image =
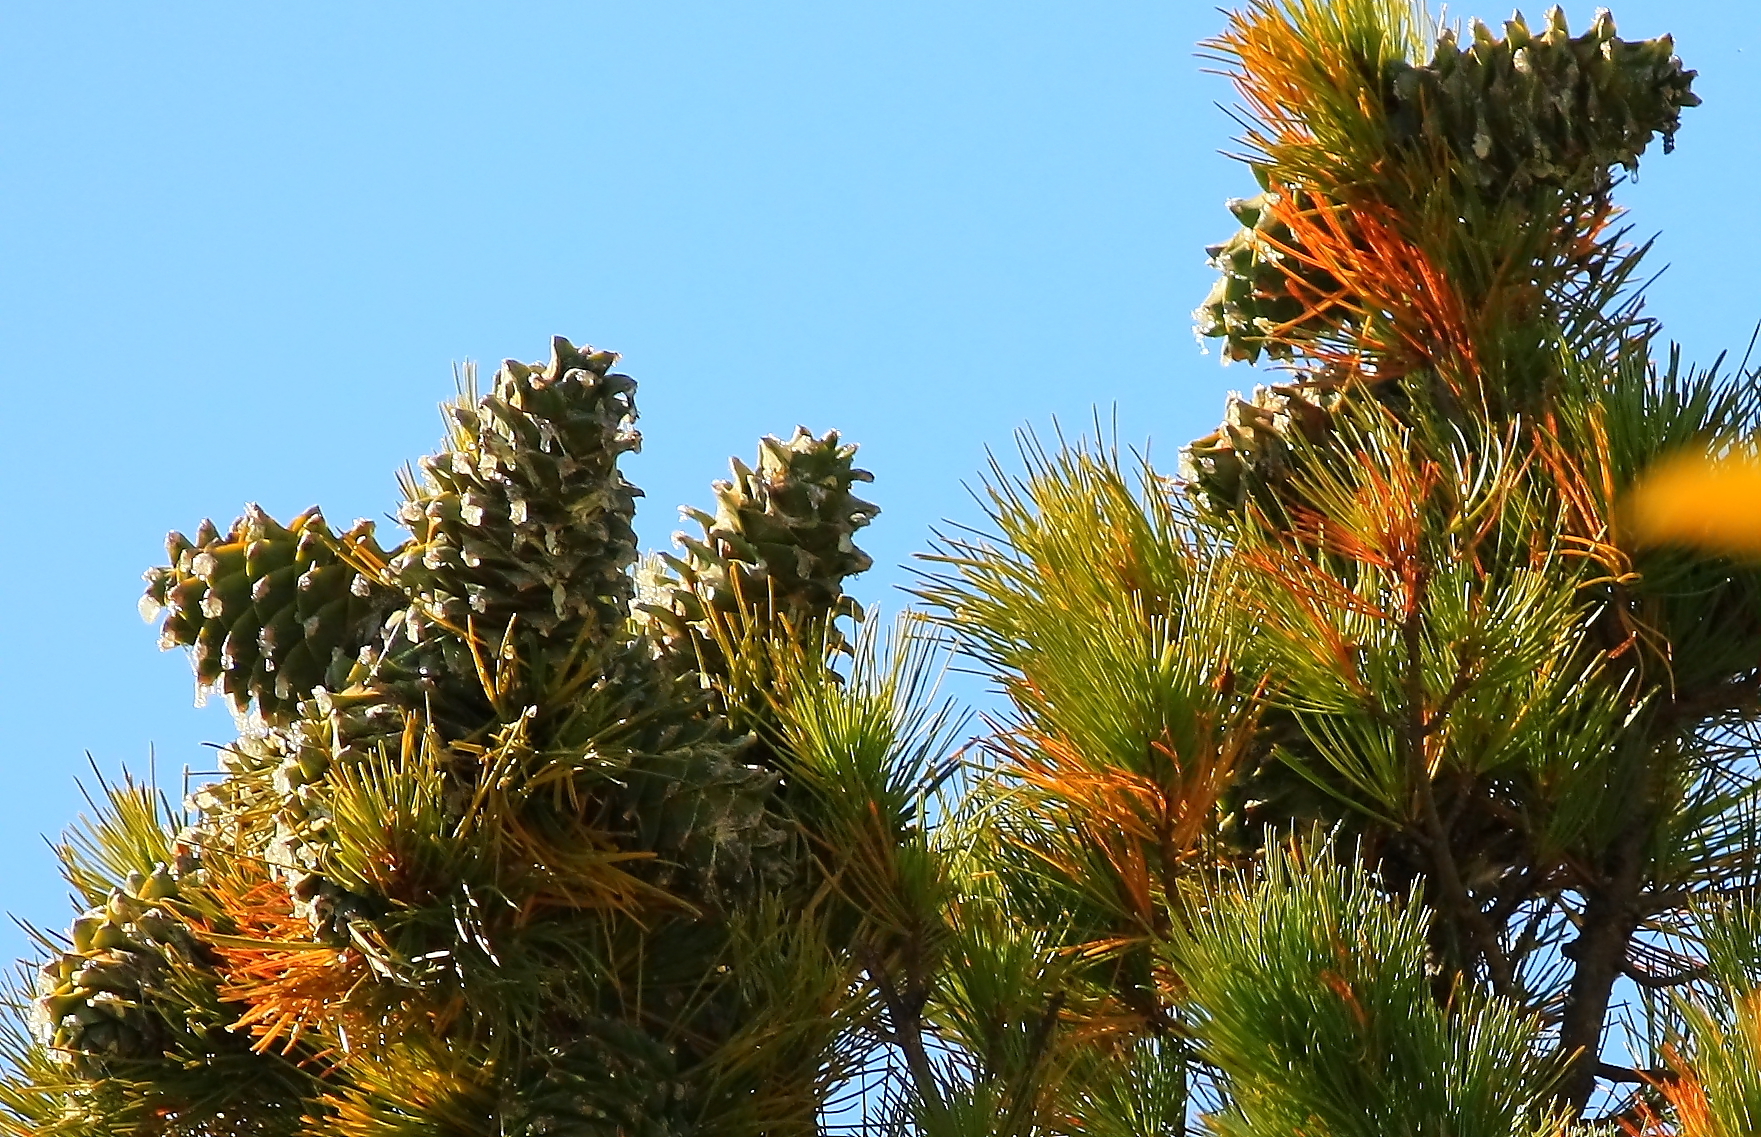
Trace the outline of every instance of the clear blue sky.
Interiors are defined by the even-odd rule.
[[[865,542],[879,562],[859,594],[896,608],[905,564],[941,518],[975,519],[963,487],[1020,425],[1084,424],[1097,404],[1171,469],[1177,447],[1216,423],[1225,391],[1255,379],[1199,353],[1188,316],[1210,285],[1201,247],[1232,232],[1223,200],[1253,190],[1247,172],[1225,159],[1228,89],[1192,53],[1222,22],[1208,2],[893,1],[889,3],[380,3],[13,3],[0,19],[0,340],[9,444],[0,660],[0,909],[59,928],[68,914],[43,841],[75,815],[87,750],[108,773],[156,755],[161,776],[213,765],[203,744],[232,738],[224,710],[193,710],[190,670],[134,614],[142,569],[161,560],[164,531],[231,519],[252,499],[282,517],[316,502],[339,524],[393,508],[396,467],[433,447],[453,361],[541,357],[553,332],[619,351],[639,381],[646,449],[627,472],[649,494],[639,527],[648,546],[667,543],[681,502],[705,503],[730,454],[750,455],[760,434],[835,427],[861,443],[883,514]],[[1625,198],[1639,232],[1661,231],[1652,308],[1697,359],[1746,342],[1761,313],[1761,229],[1752,218],[1761,156],[1761,40],[1748,4],[1643,0],[1615,8],[1627,36],[1674,31],[1707,105],[1689,112],[1676,155],[1655,154]],[[5,930],[0,958],[23,951],[23,935]],[[1568,6],[1575,28],[1593,9]]]

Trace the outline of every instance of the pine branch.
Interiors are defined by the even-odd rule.
[[[1495,931],[1463,883],[1451,843],[1436,804],[1431,773],[1425,760],[1425,742],[1436,720],[1426,714],[1422,643],[1424,628],[1424,595],[1429,580],[1423,568],[1414,570],[1401,633],[1406,656],[1407,702],[1405,733],[1409,774],[1418,800],[1424,832],[1419,837],[1429,849],[1445,903],[1468,932],[1479,951],[1495,989],[1502,995],[1515,995],[1514,976]]]
[[[928,1000],[928,992],[909,979],[906,991],[899,991],[889,970],[872,948],[864,951],[866,967],[879,992],[888,1017],[888,1028],[884,1037],[903,1052],[914,1089],[924,1109],[933,1115],[944,1115],[947,1108],[924,1042],[922,1011]]]
[[[1560,1027],[1560,1048],[1569,1066],[1560,1084],[1560,1099],[1576,1113],[1581,1113],[1594,1093],[1604,1028],[1614,985],[1620,976],[1639,920],[1637,908],[1643,865],[1642,851],[1649,837],[1645,803],[1634,794],[1622,811],[1623,824],[1603,860],[1602,879],[1588,884],[1581,930],[1567,952],[1576,967],[1567,995]]]
[[[1620,972],[1621,976],[1648,990],[1662,990],[1692,984],[1706,979],[1709,973],[1706,967],[1699,967],[1671,974],[1660,975],[1642,970],[1630,962],[1622,965]]]

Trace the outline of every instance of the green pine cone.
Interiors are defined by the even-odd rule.
[[[106,904],[89,909],[74,921],[69,936],[71,950],[61,951],[40,966],[30,1019],[35,1038],[60,1062],[90,1076],[101,1076],[106,1063],[116,1060],[151,1060],[174,1048],[179,1036],[196,1027],[172,987],[172,972],[180,962],[187,968],[199,962],[204,952],[174,907],[166,903],[180,895],[179,879],[170,866],[160,864],[150,874],[132,873],[126,888],[115,890]]]
[[[1316,442],[1327,434],[1333,412],[1343,397],[1342,385],[1323,379],[1310,379],[1293,383],[1255,387],[1251,400],[1232,392],[1226,404],[1225,420],[1218,430],[1185,446],[1180,452],[1179,475],[1189,491],[1211,515],[1223,515],[1242,508],[1255,490],[1274,490],[1289,472],[1290,440],[1297,435]]]
[[[511,620],[568,648],[582,632],[596,645],[624,632],[634,587],[629,571],[638,555],[632,523],[638,491],[623,479],[616,466],[622,454],[639,449],[633,379],[610,371],[616,355],[575,346],[557,336],[548,366],[505,361],[487,395],[446,406],[450,435],[446,449],[420,462],[420,478],[409,483],[399,517],[415,538],[390,561],[388,578],[413,601],[404,632],[412,642],[451,638],[458,648],[468,627],[491,646],[499,643]],[[448,668],[471,669],[468,655],[443,650]]]
[[[191,647],[199,688],[221,691],[242,715],[253,702],[266,721],[285,720],[316,688],[344,686],[357,663],[360,650],[375,639],[388,613],[401,605],[397,593],[374,584],[345,559],[344,552],[382,561],[386,555],[373,538],[373,523],[362,521],[342,535],[333,534],[316,508],[302,512],[285,528],[255,504],[223,536],[206,520],[193,541],[174,531],[166,540],[170,564],[149,570],[141,611],[149,621],[162,611],[161,647]]]
[[[1225,243],[1206,248],[1208,262],[1222,274],[1201,306],[1194,313],[1195,326],[1200,336],[1224,339],[1224,351],[1230,360],[1256,363],[1263,353],[1275,360],[1290,360],[1294,354],[1287,340],[1296,330],[1324,331],[1326,316],[1304,315],[1309,306],[1292,294],[1291,273],[1300,276],[1310,297],[1330,296],[1338,291],[1338,282],[1327,273],[1292,261],[1285,251],[1300,248],[1287,226],[1277,220],[1269,207],[1275,195],[1262,193],[1251,198],[1230,200],[1227,207],[1244,226]]]
[[[329,777],[337,767],[350,767],[383,748],[396,748],[402,740],[408,711],[379,692],[352,688],[341,694],[320,688],[286,720],[273,726],[251,723],[238,739],[218,754],[223,777],[191,792],[185,807],[197,819],[179,834],[180,844],[257,862],[286,887],[295,913],[308,921],[317,940],[333,943],[346,938],[348,919],[373,908],[371,899],[355,896],[325,881],[320,870],[332,843]]]
[[[774,772],[747,764],[751,755],[750,739],[718,737],[718,732],[656,752],[633,754],[616,778],[614,792],[619,822],[630,831],[620,835],[619,846],[658,854],[652,883],[705,908],[720,907],[729,890],[751,880],[753,874],[771,875],[788,832],[770,812],[778,777]]]
[[[878,515],[878,508],[852,494],[854,484],[873,480],[870,472],[854,467],[855,444],[843,444],[835,430],[818,439],[800,426],[787,442],[769,436],[761,441],[756,470],[734,459],[732,480],[715,483],[717,513],[682,510],[702,527],[702,537],[675,536],[686,556],[666,556],[643,572],[641,605],[652,637],[669,646],[693,641],[714,656],[711,621],[747,613],[762,627],[778,622],[799,633],[818,626],[830,634],[833,619],[858,609],[843,591],[843,581],[872,567],[872,559],[854,543],[854,534]]]
[[[1614,166],[1632,170],[1653,138],[1661,134],[1666,152],[1672,148],[1682,108],[1700,105],[1691,88],[1696,73],[1683,68],[1669,36],[1643,41],[1621,41],[1609,13],[1601,11],[1586,34],[1571,38],[1562,10],[1553,8],[1541,33],[1532,33],[1519,14],[1505,25],[1503,40],[1476,20],[1470,47],[1460,47],[1452,30],[1444,30],[1428,67],[1397,66],[1388,78],[1397,144],[1442,143],[1451,151],[1465,180],[1478,191],[1499,197],[1544,185],[1573,193],[1604,194],[1611,186]]]
[[[1471,45],[1462,48],[1451,30],[1442,32],[1428,66],[1397,62],[1387,68],[1375,93],[1387,129],[1385,163],[1417,162],[1424,179],[1446,176],[1458,182],[1457,192],[1497,210],[1550,211],[1559,208],[1559,196],[1600,199],[1611,189],[1616,167],[1634,171],[1649,142],[1660,135],[1669,151],[1683,110],[1701,102],[1690,90],[1696,73],[1683,69],[1669,37],[1637,42],[1620,40],[1606,11],[1583,36],[1570,37],[1562,12],[1554,8],[1542,33],[1532,34],[1520,16],[1507,23],[1503,40],[1476,21]],[[1221,276],[1194,315],[1198,335],[1222,340],[1227,358],[1256,363],[1262,354],[1284,362],[1294,357],[1293,344],[1336,331],[1352,305],[1338,302],[1316,311],[1292,295],[1293,275],[1309,300],[1338,296],[1338,281],[1312,266],[1293,264],[1287,251],[1301,252],[1287,228],[1273,219],[1264,194],[1228,203],[1243,228],[1206,252]],[[1446,157],[1447,176],[1436,171],[1438,156]],[[1355,189],[1339,187],[1348,206]],[[1264,187],[1270,171],[1255,167]]]
[[[608,1019],[579,1024],[572,1043],[531,1060],[523,1076],[502,1087],[500,1121],[504,1133],[528,1137],[567,1133],[590,1137],[673,1137],[694,1130],[690,1080],[680,1076],[674,1048],[627,1024]]]

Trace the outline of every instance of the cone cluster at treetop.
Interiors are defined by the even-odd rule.
[[[739,463],[685,553],[636,568],[635,489],[618,474],[618,456],[637,448],[633,380],[610,370],[615,357],[556,339],[548,366],[506,362],[482,398],[468,389],[446,409],[447,443],[404,484],[408,541],[387,550],[366,521],[337,534],[314,508],[283,525],[253,506],[225,534],[212,524],[168,538],[168,565],[150,571],[143,611],[163,615],[162,645],[191,649],[199,686],[223,693],[240,717],[242,736],[222,753],[223,778],[197,791],[181,817],[134,783],[109,787],[106,814],[67,849],[70,881],[92,906],[40,969],[23,1080],[7,1094],[21,1124],[119,1132],[377,1131],[402,1111],[428,1111],[520,1131],[683,1131],[698,1114],[748,1115],[757,1130],[811,1116],[846,974],[829,969],[796,986],[788,969],[822,963],[817,925],[769,926],[826,906],[798,824],[808,803],[783,804],[785,761],[766,740],[771,714],[759,697],[792,664],[809,684],[825,664],[808,650],[839,645],[830,621],[856,611],[841,582],[870,564],[851,539],[878,511],[851,491],[868,477],[836,434],[764,440],[756,470]],[[744,939],[765,945],[769,977],[727,967]]]
[[[636,448],[634,385],[608,354],[557,340],[547,365],[513,363],[445,407],[444,445],[403,479],[402,542],[383,545],[371,522],[336,531],[317,510],[172,534],[143,606],[241,723],[218,778],[178,805],[124,777],[59,847],[80,911],[67,933],[41,932],[4,1045],[0,1130],[45,1135],[808,1135],[846,1125],[920,1134],[1558,1137],[1614,1133],[1722,1137],[1761,1132],[1761,565],[1672,538],[1700,532],[1627,507],[1636,482],[1693,452],[1755,463],[1761,377],[1741,366],[1688,367],[1643,310],[1635,245],[1612,200],[1622,179],[1698,100],[1670,39],[1624,41],[1606,12],[1575,36],[1557,8],[1531,25],[1441,27],[1397,0],[1251,0],[1206,47],[1235,80],[1256,196],[1230,203],[1238,231],[1209,252],[1221,278],[1195,318],[1231,359],[1273,361],[1286,375],[1228,402],[1220,429],[1186,447],[1173,480],[1100,440],[1021,447],[1022,473],[995,464],[981,494],[989,526],[937,539],[906,618],[884,635],[844,590],[871,562],[853,540],[877,513],[839,433],[765,439],[671,556],[640,557],[620,457]],[[989,676],[1005,702],[976,735],[934,689],[946,653]]]

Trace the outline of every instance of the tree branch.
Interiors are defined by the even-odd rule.
[[[1402,639],[1407,658],[1407,720],[1404,740],[1409,773],[1417,799],[1424,829],[1420,842],[1430,848],[1437,882],[1446,902],[1480,954],[1495,989],[1504,995],[1514,995],[1514,977],[1494,929],[1465,886],[1436,803],[1429,768],[1425,758],[1425,741],[1435,727],[1437,717],[1427,714],[1424,705],[1424,682],[1422,653],[1423,605],[1420,600],[1428,580],[1421,569],[1412,585],[1414,595],[1402,623]],[[1458,675],[1456,686],[1464,685]]]
[[[864,951],[864,964],[875,983],[887,1012],[890,1038],[902,1051],[913,1083],[920,1098],[931,1112],[941,1114],[944,1109],[939,1086],[923,1040],[921,1011],[928,999],[919,991],[903,996],[895,985],[890,974],[874,950]]]
[[[1603,857],[1602,879],[1586,886],[1581,930],[1568,955],[1577,965],[1567,992],[1560,1028],[1560,1050],[1568,1056],[1567,1072],[1560,1084],[1560,1098],[1580,1116],[1595,1091],[1605,1019],[1613,988],[1627,960],[1631,938],[1638,926],[1637,901],[1641,883],[1642,853],[1651,826],[1645,824],[1641,796],[1629,795],[1619,835]]]
[[[1630,961],[1622,965],[1621,974],[1639,986],[1649,990],[1659,990],[1684,985],[1706,978],[1709,973],[1706,967],[1698,967],[1672,974],[1661,975],[1643,971]]]
[[[1477,665],[1471,663],[1461,667],[1453,684],[1440,701],[1436,709],[1427,716],[1423,731],[1427,736],[1441,726],[1456,703],[1467,693],[1478,670]]]
[[[1596,1065],[1595,1072],[1598,1078],[1616,1083],[1629,1084],[1652,1085],[1671,1076],[1671,1072],[1666,1068],[1638,1069],[1599,1061]]]

